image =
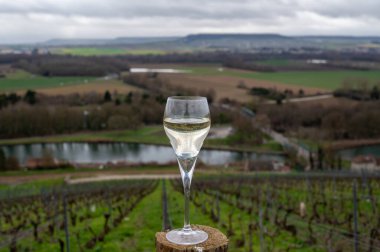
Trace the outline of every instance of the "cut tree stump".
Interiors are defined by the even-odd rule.
[[[205,231],[208,235],[208,239],[204,242],[199,244],[193,245],[180,245],[169,242],[166,238],[166,232],[156,232],[156,252],[228,252],[228,240],[226,236],[221,232],[217,229],[211,227],[200,225],[192,225],[192,229],[199,229]]]

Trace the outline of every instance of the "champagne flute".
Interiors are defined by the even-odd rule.
[[[201,230],[192,229],[190,225],[189,214],[189,209],[190,187],[196,160],[204,140],[209,132],[211,123],[209,109],[206,97],[188,96],[174,96],[168,98],[165,110],[164,118],[163,122],[165,131],[176,154],[181,174],[184,190],[185,201],[184,208],[184,228],[173,230],[167,233],[166,237],[170,242],[183,245],[188,245],[197,244],[206,241],[208,237],[207,233]]]

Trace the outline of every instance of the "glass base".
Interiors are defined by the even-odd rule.
[[[205,232],[201,230],[193,230],[185,231],[182,229],[175,229],[177,230],[172,230],[166,234],[166,236],[167,240],[173,243],[183,245],[192,245],[201,243],[207,240],[209,235]]]

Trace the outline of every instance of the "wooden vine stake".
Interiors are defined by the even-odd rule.
[[[166,239],[166,232],[156,232],[156,252],[228,252],[228,239],[223,233],[216,229],[211,227],[199,225],[192,225],[192,228],[202,230],[208,233],[208,240],[202,243],[194,245],[180,245],[174,244],[170,242]]]

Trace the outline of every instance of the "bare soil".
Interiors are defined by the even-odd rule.
[[[253,100],[253,96],[248,94],[248,89],[256,87],[273,88],[282,91],[287,90],[285,89],[291,90],[297,94],[301,87],[306,95],[310,94],[314,94],[326,92],[326,90],[321,89],[317,88],[307,87],[302,87],[294,85],[273,82],[232,76],[199,76],[191,74],[165,74],[164,76],[171,81],[172,84],[181,85],[189,88],[193,88],[201,90],[207,90],[212,88],[216,91],[216,100],[227,97],[242,102],[248,102]],[[247,88],[247,89],[237,88],[238,84],[243,80]]]

